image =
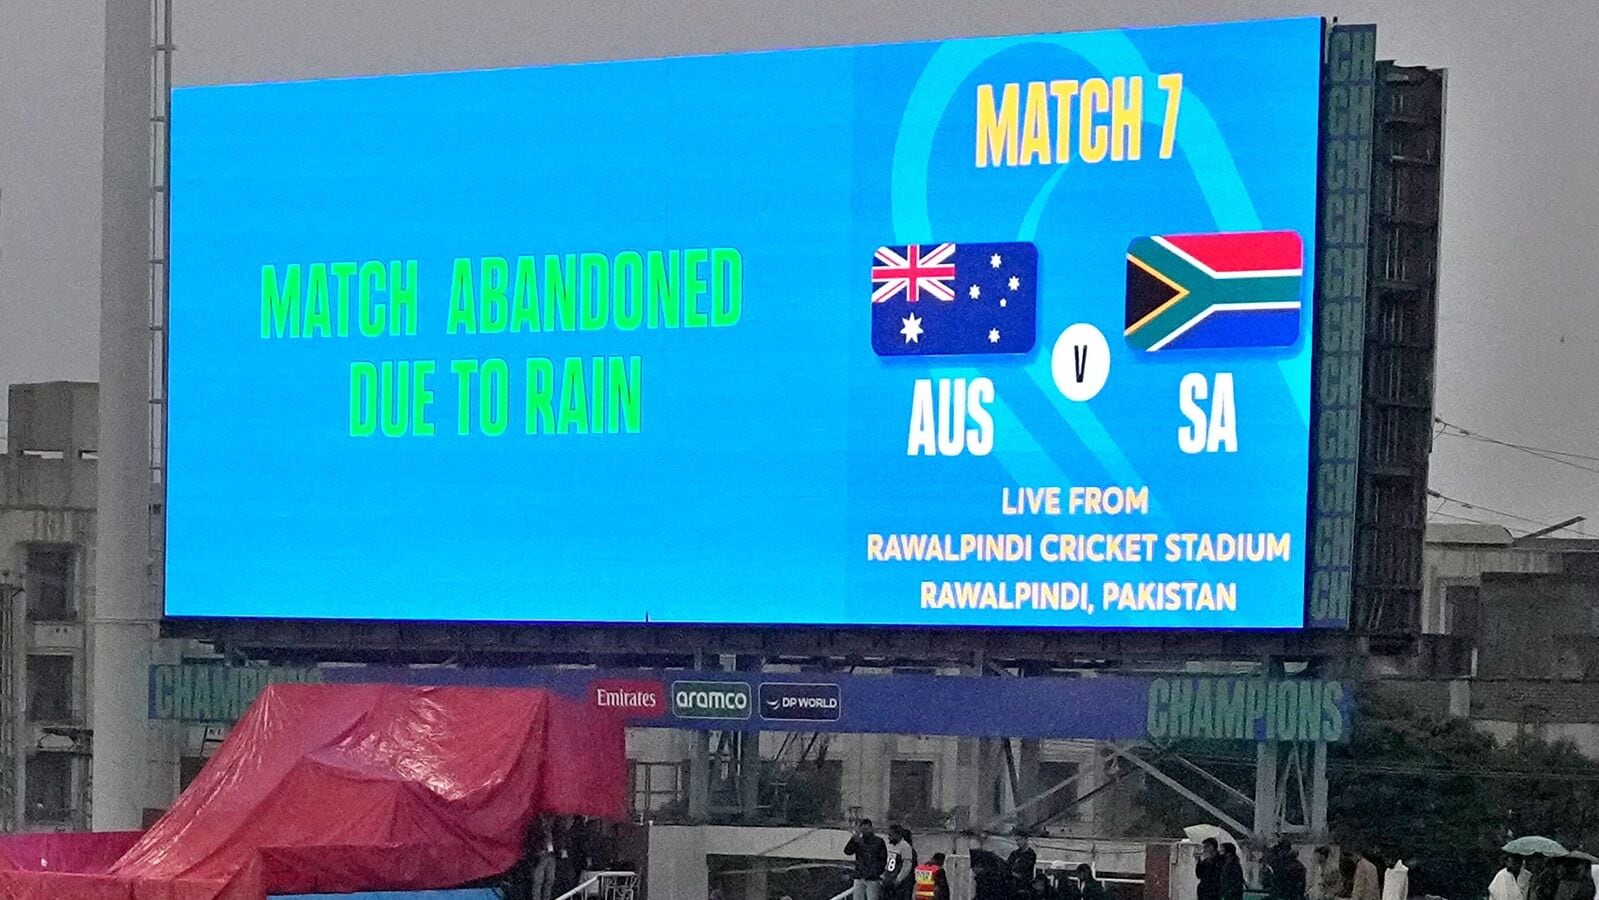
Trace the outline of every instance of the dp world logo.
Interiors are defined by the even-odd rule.
[[[837,721],[840,716],[840,690],[837,684],[809,683],[766,682],[760,685],[759,694],[762,717],[769,720],[788,721]]]
[[[672,712],[675,717],[691,719],[723,719],[742,720],[751,718],[752,699],[749,684],[741,682],[704,681],[677,681],[672,684]]]

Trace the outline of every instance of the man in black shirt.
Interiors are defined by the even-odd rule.
[[[854,875],[852,900],[883,900],[881,880],[887,863],[887,846],[883,839],[874,833],[873,824],[870,819],[862,819],[844,848],[844,854],[854,857]]]
[[[1096,878],[1091,866],[1086,863],[1081,863],[1077,869],[1078,879],[1083,900],[1106,900],[1106,892],[1102,882]]]
[[[1201,846],[1198,860],[1196,864],[1197,888],[1197,900],[1221,900],[1221,891],[1220,887],[1222,862],[1219,853],[1218,842],[1213,838],[1206,838]]]
[[[1024,892],[1029,889],[1034,879],[1037,862],[1037,852],[1031,848],[1028,835],[1018,829],[1015,833],[1016,848],[1007,858],[1007,871],[1013,892]]]
[[[1306,900],[1307,872],[1288,842],[1282,840],[1270,850],[1266,858],[1266,871],[1263,880],[1269,900]]]
[[[1220,900],[1243,900],[1245,888],[1244,876],[1236,845],[1228,842],[1222,848],[1219,870],[1219,892]]]

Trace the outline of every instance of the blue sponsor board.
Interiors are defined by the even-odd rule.
[[[1311,367],[1315,259],[1261,252],[1263,245],[1315,247],[1322,21],[1305,18],[290,83],[184,87],[173,91],[166,610],[168,616],[553,622],[1127,629],[1285,629],[1304,625]],[[1170,256],[1128,282],[1130,241],[1167,239]]]
[[[328,682],[548,688],[636,726],[716,730],[828,731],[842,733],[892,733],[984,737],[1168,740],[1195,738],[1254,741],[1301,740],[1343,741],[1348,739],[1353,697],[1343,682],[1329,680],[1238,678],[1178,675],[1159,677],[1010,678],[925,675],[772,674],[646,670],[343,667],[324,670]],[[752,698],[758,700],[759,712],[748,710]]]

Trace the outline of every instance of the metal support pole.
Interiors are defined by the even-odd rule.
[[[1022,828],[1029,828],[1041,823],[1045,816],[1040,806],[1066,789],[1090,781],[1101,774],[1097,765],[1084,768],[1017,804],[1013,810],[994,817],[976,827],[978,833],[991,833],[1003,830],[1006,824],[1013,821]],[[1086,802],[1117,785],[1129,774],[1129,770],[1118,766],[1118,771],[1099,784],[1091,787],[1068,802],[1051,804],[1055,817]],[[1149,761],[1156,762],[1166,758],[1180,759],[1167,750],[1158,750]],[[1114,758],[1119,752],[1113,746],[1110,758]]]
[[[739,766],[740,806],[740,816],[746,821],[754,821],[759,816],[759,795],[761,760],[759,731],[741,733]]]
[[[748,822],[754,822],[760,816],[761,796],[761,731],[748,731],[739,736],[739,817]],[[758,657],[739,657],[739,671],[760,671],[766,669],[766,661]]]
[[[750,822],[758,819],[759,793],[762,758],[760,749],[761,731],[755,730],[742,733],[739,745],[740,756],[738,761],[740,816],[745,821]],[[744,656],[738,658],[737,667],[740,671],[758,673],[764,670],[764,659],[758,656]]]
[[[1133,752],[1133,745],[1112,745],[1113,755],[1126,760],[1141,769],[1147,774],[1196,805],[1217,819],[1218,823],[1239,834],[1246,832],[1246,827],[1236,819],[1190,789],[1165,772]]]
[[[692,754],[690,768],[688,790],[688,812],[691,822],[702,823],[708,820],[709,798],[710,763],[708,742],[711,734],[701,731],[692,731]],[[694,667],[696,672],[703,671],[705,663],[703,653],[696,650],[694,658]]]
[[[1012,811],[1024,798],[1018,774],[1016,755],[1011,739],[1007,738],[1000,738],[1000,743],[1010,795],[1009,803],[1002,806],[1000,812]]]
[[[971,822],[980,822],[991,819],[1000,813],[993,801],[993,781],[994,773],[991,761],[993,754],[992,738],[961,738],[964,746],[959,753],[967,759],[968,770],[963,779],[967,807]],[[987,661],[983,651],[979,649],[972,653],[970,677],[985,677],[987,670]]]
[[[1254,801],[1252,797],[1244,793],[1205,769],[1179,754],[1172,754],[1172,759],[1210,784],[1234,799],[1252,808]]]

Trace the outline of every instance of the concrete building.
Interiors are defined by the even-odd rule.
[[[56,382],[12,386],[9,391],[8,436],[0,462],[0,830],[89,829],[91,763],[94,752],[93,660],[95,652],[98,434],[97,419],[98,389],[94,383]],[[178,723],[152,723],[154,739],[146,761],[156,787],[156,800],[174,797],[185,778],[194,776],[208,748],[206,728]],[[155,654],[175,661],[182,645],[162,641]]]
[[[965,850],[982,845],[1005,855],[1013,845],[1003,838],[984,843],[961,832],[987,823],[992,814],[1015,808],[1007,777],[985,785],[975,757],[992,741],[917,735],[763,733],[759,742],[763,777],[757,805],[757,825],[739,824],[737,788],[726,775],[738,753],[714,732],[710,738],[710,808],[703,820],[690,815],[689,780],[700,732],[635,728],[627,734],[635,819],[650,823],[648,889],[650,896],[702,896],[712,884],[722,886],[729,897],[768,898],[766,868],[790,859],[797,864],[840,863],[852,821],[866,816],[880,825],[903,821],[917,836],[916,845],[925,858],[938,850],[963,856],[951,865],[963,870]],[[1088,776],[1051,799],[1037,818],[1050,820],[1037,839],[1042,860],[1092,861],[1102,871],[1139,875],[1144,871],[1144,841],[1087,837],[1124,833],[1134,814],[1131,790],[1103,789],[1110,780],[1104,749],[1094,741],[1030,741],[1037,754],[1035,784],[1047,788],[1082,771]],[[1097,794],[1085,803],[1071,802],[1092,792]],[[692,820],[726,824],[683,824]]]
[[[86,683],[91,645],[87,624],[93,608],[97,437],[97,388],[91,383],[56,382],[10,388],[7,450],[0,458],[0,598],[3,608],[0,692],[4,704],[0,764],[0,823],[26,829],[87,828],[88,757],[91,751],[90,713]]]
[[[770,732],[761,734],[760,753],[763,770],[757,805],[759,819],[786,825],[842,825],[865,816],[878,822],[901,821],[916,831],[961,830],[979,826],[1016,805],[1007,778],[1000,778],[983,788],[975,760],[983,741],[939,736]],[[676,730],[630,728],[627,751],[632,772],[632,807],[637,818],[679,822],[691,817],[728,821],[738,817],[740,806],[731,777],[714,775],[730,771],[733,758],[718,732],[710,738],[710,807],[704,817],[690,816],[689,775],[702,733]],[[1109,834],[1125,832],[1135,813],[1125,791],[1101,790],[1110,780],[1105,751],[1094,741],[1050,740],[1027,743],[1037,745],[1036,775],[1022,789],[1022,799],[1083,772],[1083,779],[1052,797],[1031,818],[1062,834]],[[1072,802],[1096,790],[1098,795],[1082,803]]]
[[[1402,683],[1402,687],[1428,710],[1470,717],[1480,729],[1502,740],[1524,732],[1548,739],[1571,739],[1585,754],[1599,758],[1599,539],[1532,538],[1516,540],[1502,527],[1487,525],[1433,525],[1427,531],[1422,620],[1423,632],[1444,637],[1465,657],[1460,668],[1466,676],[1452,680]]]

